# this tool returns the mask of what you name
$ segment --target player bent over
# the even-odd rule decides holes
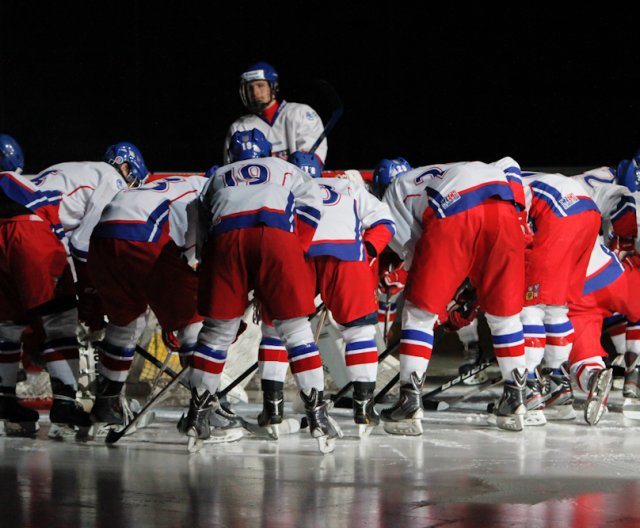
[[[78,318],[72,273],[68,263],[64,246],[53,231],[62,234],[56,208],[29,182],[18,175],[23,163],[22,150],[11,136],[0,135],[0,169],[7,172],[0,172],[0,419],[5,421],[6,431],[10,434],[34,434],[38,429],[38,412],[21,406],[16,399],[15,391],[23,331],[27,323],[37,323],[43,328],[45,337],[40,349],[40,358],[51,378],[53,401],[49,416],[52,423],[77,433],[78,438],[87,436],[91,423],[89,416],[76,400],[79,363],[79,346],[75,335]]]
[[[211,178],[202,196],[203,219],[208,236],[202,251],[199,293],[199,312],[206,317],[196,346],[190,357],[190,382],[192,394],[189,410],[179,425],[179,430],[189,437],[189,450],[195,450],[210,435],[209,418],[229,347],[236,335],[251,290],[273,319],[276,331],[286,347],[289,357],[298,367],[294,373],[310,424],[310,432],[317,440],[323,453],[333,449],[333,438],[339,436],[339,430],[328,416],[327,403],[323,398],[324,382],[321,362],[307,316],[315,310],[313,285],[304,257],[320,219],[322,203],[320,189],[310,176],[286,161],[270,157],[271,145],[259,130],[234,133],[230,145],[231,164],[219,168]]]

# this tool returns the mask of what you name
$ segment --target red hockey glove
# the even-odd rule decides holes
[[[177,337],[177,333],[174,331],[167,331],[163,330],[161,336],[162,334],[162,339],[164,344],[167,349],[173,352],[179,352],[180,348],[180,343]]]
[[[622,258],[622,263],[625,268],[630,270],[640,268],[640,256],[636,254],[630,254],[623,259]]]
[[[448,319],[443,325],[448,332],[454,332],[470,324],[476,319],[479,308],[475,289],[467,279],[458,289],[453,300],[447,308]]]
[[[390,295],[395,295],[403,290],[405,287],[408,275],[407,271],[404,267],[404,262],[401,262],[396,268],[390,271],[385,271],[380,281],[379,286],[380,290],[384,293],[388,293]]]

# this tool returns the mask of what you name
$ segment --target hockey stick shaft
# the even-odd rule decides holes
[[[327,81],[322,81],[322,83],[329,92],[334,102],[334,109],[323,131],[309,150],[310,155],[314,153],[322,142],[329,134],[333,129],[343,113],[343,107],[342,102],[332,86]]]
[[[491,360],[481,363],[464,374],[458,376],[434,389],[422,395],[422,401],[424,402],[436,395],[447,390],[452,387],[461,383],[465,380],[473,376],[495,364],[496,362],[495,358],[491,359]]]

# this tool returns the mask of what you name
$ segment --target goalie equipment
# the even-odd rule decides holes
[[[0,134],[0,170],[21,173],[24,166],[24,157],[22,149],[16,140],[7,134]]]
[[[247,131],[238,131],[233,134],[230,140],[229,147],[229,159],[233,162],[244,160],[263,158],[271,156],[272,145],[260,130],[256,129],[252,129]]]
[[[123,177],[130,187],[137,187],[143,184],[149,174],[140,150],[134,144],[127,142],[120,142],[108,147],[104,156],[104,161],[114,167]],[[123,170],[122,166],[126,163],[128,166],[128,171]]]

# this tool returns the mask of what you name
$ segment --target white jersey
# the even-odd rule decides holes
[[[29,177],[31,181],[42,192],[48,196],[51,202],[57,205],[61,223],[65,233],[64,241],[69,254],[80,261],[86,261],[91,234],[105,207],[117,193],[126,187],[126,182],[114,167],[104,162],[69,162],[54,165],[34,176]]]
[[[605,236],[609,235],[635,239],[638,234],[636,212],[636,203],[628,188],[617,184],[614,170],[608,167],[600,167],[570,178],[578,181],[587,191],[598,207],[601,213],[603,222],[603,232]]]
[[[605,287],[615,281],[624,272],[624,268],[615,254],[602,243],[601,237],[598,237],[591,253],[582,294],[587,295]]]
[[[424,219],[429,216],[444,218],[472,208],[490,198],[498,198],[515,202],[512,186],[514,182],[507,178],[505,167],[479,162],[460,162],[455,163],[418,167],[399,176],[386,190],[383,201],[389,205],[392,216],[396,224],[396,232],[389,245],[393,251],[410,265],[416,241],[421,237]],[[518,177],[516,184],[520,186]]]
[[[219,234],[232,230],[264,225],[292,232],[305,227],[315,231],[321,217],[322,203],[320,188],[308,174],[289,162],[274,157],[239,161],[220,167],[211,178],[202,196],[202,202],[209,215],[209,233]]]
[[[230,163],[228,149],[231,136],[237,131],[247,131],[255,128],[260,130],[272,145],[272,155],[286,160],[290,154],[298,150],[308,152],[322,133],[324,128],[322,121],[316,112],[309,105],[282,101],[271,125],[259,115],[249,114],[242,116],[231,125],[226,136],[223,155],[224,164]],[[327,154],[327,142],[325,138],[314,153],[324,162]]]
[[[193,245],[193,241],[187,240],[188,220],[189,212],[209,179],[196,175],[189,176],[168,176],[145,184],[139,187],[121,191],[104,210],[99,222],[93,233],[93,238],[112,238],[135,241],[152,242],[166,242],[171,238],[178,246],[183,248]]]
[[[392,236],[396,232],[388,205],[380,201],[362,185],[355,184],[346,178],[323,178],[316,180],[322,191],[323,207],[323,213],[322,218],[314,235],[308,255],[312,257],[324,255],[329,255],[345,261],[362,261],[366,259],[366,255],[363,242],[363,234],[367,230],[383,224],[390,232]]]

